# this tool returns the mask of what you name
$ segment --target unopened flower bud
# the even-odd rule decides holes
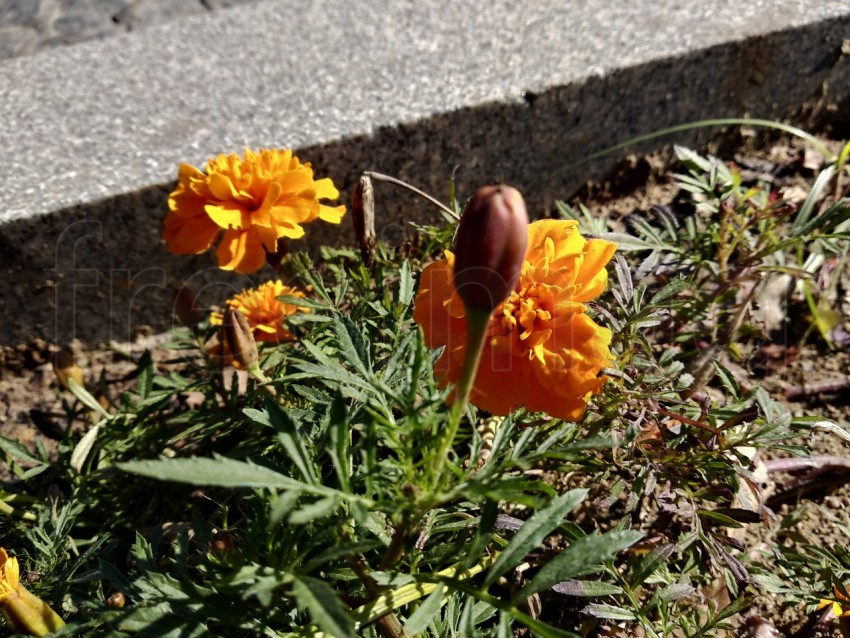
[[[69,389],[69,380],[72,379],[80,386],[84,386],[84,377],[83,372],[76,364],[73,354],[66,350],[61,350],[55,354],[53,364],[53,370],[59,382],[65,389]]]
[[[201,321],[201,316],[197,306],[197,300],[191,288],[187,284],[182,284],[173,292],[173,312],[184,326],[191,328]]]
[[[243,314],[236,309],[228,308],[224,317],[224,332],[227,345],[234,359],[246,370],[250,371],[258,367],[259,355],[251,327]]]
[[[528,233],[528,218],[524,201],[519,191],[508,185],[483,186],[470,198],[459,224],[455,239],[454,285],[467,308],[489,313],[510,294],[516,285],[520,273],[526,250]]]
[[[209,543],[209,551],[216,556],[224,558],[231,556],[235,550],[235,542],[233,536],[229,531],[223,530],[214,530],[212,537]]]
[[[106,600],[106,605],[111,608],[120,609],[124,607],[126,603],[126,599],[125,595],[121,592],[113,592]]]

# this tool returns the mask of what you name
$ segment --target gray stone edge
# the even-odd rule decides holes
[[[555,198],[566,198],[587,179],[601,179],[623,154],[615,154],[571,171],[565,168],[596,151],[636,136],[685,122],[710,118],[747,116],[786,121],[815,131],[829,126],[847,129],[850,103],[850,63],[841,50],[850,27],[850,15],[625,68],[529,96],[524,104],[491,103],[441,114],[419,121],[380,129],[376,133],[298,149],[298,154],[335,180],[346,203],[362,170],[376,170],[404,179],[443,199],[452,173],[456,174],[458,194],[467,194],[483,183],[506,182],[521,188],[536,216],[552,209]],[[38,338],[61,344],[76,338],[88,343],[129,340],[141,325],[159,331],[172,326],[170,298],[176,282],[187,282],[198,292],[202,303],[218,303],[248,284],[275,275],[268,267],[252,278],[219,271],[211,254],[192,257],[170,255],[161,240],[161,223],[172,182],[0,226],[3,286],[0,301],[6,310],[0,320],[0,344],[16,344]],[[409,222],[439,221],[438,213],[410,195],[386,185],[377,186],[378,235],[395,244],[408,234]],[[315,253],[321,244],[344,245],[353,242],[349,217],[338,227],[317,223],[307,229],[307,247]],[[640,145],[641,153],[674,142],[698,147],[720,132],[708,129]]]

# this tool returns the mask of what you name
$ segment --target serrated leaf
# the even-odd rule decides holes
[[[596,597],[610,595],[615,595],[623,593],[622,587],[599,581],[589,581],[572,579],[555,584],[552,588],[553,591],[564,595],[580,597]]]
[[[680,583],[676,584],[673,584],[658,591],[660,598],[666,602],[674,602],[691,595],[696,591],[696,588],[686,583]]]
[[[632,611],[611,605],[605,604],[598,604],[594,603],[588,605],[582,609],[582,613],[601,619],[621,621],[626,621],[635,620],[636,616]]]
[[[299,509],[292,512],[289,517],[289,522],[294,525],[300,525],[312,522],[330,515],[339,506],[339,499],[332,497],[327,497],[304,506]]]
[[[740,388],[736,379],[732,372],[715,359],[713,362],[718,377],[732,399],[738,399],[740,396]]]
[[[43,462],[30,454],[28,450],[21,444],[4,436],[0,436],[0,449],[7,453],[10,456],[20,461],[42,465]]]
[[[326,418],[327,428],[330,444],[326,449],[331,458],[341,489],[346,492],[351,491],[350,483],[351,471],[351,431],[348,420],[347,406],[340,395],[336,395],[328,407]]]
[[[707,173],[712,170],[713,164],[709,159],[704,158],[695,152],[683,146],[674,145],[674,151],[679,160],[687,167],[698,172]]]
[[[528,585],[523,588],[515,598],[514,602],[524,600],[533,594],[550,588],[557,583],[591,572],[643,537],[643,533],[633,530],[612,531],[601,535],[586,536],[575,541],[562,552],[551,559],[540,568]]]
[[[488,587],[511,568],[520,563],[529,552],[538,547],[544,538],[561,524],[565,515],[582,501],[589,491],[585,489],[576,489],[567,492],[555,498],[545,507],[535,513],[520,529],[513,537],[488,571],[484,580],[484,586]]]
[[[656,570],[660,566],[671,556],[675,548],[675,544],[666,544],[655,548],[646,556],[641,560],[635,568],[632,575],[628,580],[630,586],[634,588],[644,583],[648,577],[652,575]]]
[[[319,483],[313,461],[305,448],[302,435],[298,432],[294,421],[289,414],[287,410],[271,399],[267,397],[265,401],[265,405],[271,424],[277,432],[279,441],[300,472],[307,483],[314,485]]]
[[[336,638],[355,637],[354,622],[347,613],[336,593],[331,587],[322,581],[311,577],[296,577],[292,584],[292,591],[299,607],[308,611],[314,623],[320,628]]]
[[[350,365],[363,375],[368,377],[370,365],[368,349],[357,325],[349,317],[342,315],[334,315],[333,323],[341,354]]]
[[[769,593],[776,594],[781,594],[789,592],[790,590],[788,581],[781,578],[773,574],[751,574],[750,577],[754,583]]]
[[[649,304],[651,306],[657,305],[673,297],[690,286],[691,282],[689,279],[681,277],[673,280],[666,285],[651,298]]]
[[[405,631],[412,635],[418,635],[425,631],[432,620],[440,611],[446,591],[446,586],[440,583],[437,587],[425,600],[407,620],[404,625]]]
[[[319,485],[311,485],[286,476],[268,468],[250,463],[219,456],[213,458],[193,457],[187,458],[134,461],[115,464],[117,468],[123,471],[160,480],[178,482],[196,485],[204,485],[235,488],[262,488],[288,490],[317,495],[322,497],[333,496],[341,499],[356,501],[368,507],[374,504],[370,499],[350,495]]]

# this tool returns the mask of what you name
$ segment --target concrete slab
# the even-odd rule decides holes
[[[211,256],[172,258],[158,241],[166,198],[181,160],[200,165],[211,155],[257,147],[289,146],[347,191],[362,170],[387,171],[441,196],[456,165],[461,194],[484,182],[505,181],[523,188],[537,210],[564,196],[583,178],[559,170],[587,153],[665,126],[708,117],[749,116],[811,121],[841,106],[850,96],[850,69],[842,47],[850,33],[850,7],[842,0],[731,0],[704,4],[651,0],[615,4],[600,0],[552,0],[449,3],[427,0],[394,3],[278,0],[186,19],[111,38],[39,53],[0,64],[0,153],[0,250],[4,256],[2,300],[21,312],[4,312],[0,336],[7,344],[37,335],[55,340],[124,338],[140,322],[160,328],[170,319],[163,303],[170,276],[196,276],[199,283],[221,281]],[[385,237],[397,237],[406,221],[430,213],[408,196],[380,187],[378,204]],[[341,241],[348,225],[336,231],[327,227],[310,235],[314,242]],[[231,288],[245,284],[232,278],[221,285]]]

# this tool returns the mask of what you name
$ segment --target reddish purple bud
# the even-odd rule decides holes
[[[518,190],[507,185],[483,186],[471,197],[461,218],[455,238],[455,248],[454,285],[467,307],[489,313],[514,290],[521,270],[526,250],[528,235],[528,217],[524,201]]]
[[[259,354],[250,324],[241,312],[229,307],[225,313],[223,322],[225,339],[228,347],[235,360],[246,370],[250,371],[259,366]]]

